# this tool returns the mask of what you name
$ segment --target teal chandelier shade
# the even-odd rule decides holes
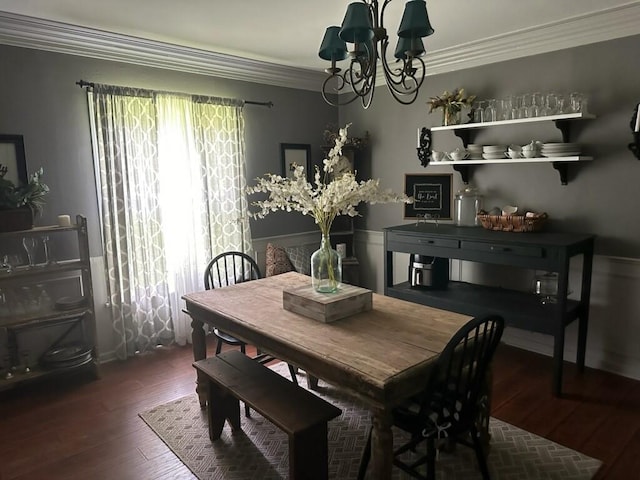
[[[340,38],[346,42],[353,43],[358,43],[365,42],[372,39],[374,34],[370,17],[370,11],[368,5],[362,2],[354,2],[349,5],[342,23],[342,27],[339,34]]]
[[[394,57],[398,59],[408,59],[409,57],[413,58],[421,56],[425,54],[424,44],[421,38],[405,38],[399,37],[395,52],[394,53]]]
[[[402,38],[420,38],[432,35],[434,31],[430,23],[426,7],[426,2],[423,0],[411,0],[406,3],[402,19],[398,31],[398,36]]]
[[[424,59],[426,49],[422,39],[433,34],[434,30],[430,23],[425,0],[412,0],[406,1],[402,18],[397,32],[398,36],[395,51],[392,45],[384,23],[387,6],[394,0],[359,0],[348,4],[341,27],[331,26],[327,28],[319,50],[319,57],[332,63],[326,70],[327,76],[322,85],[322,95],[325,101],[334,106],[345,105],[359,99],[366,110],[372,104],[377,79],[383,75],[385,84],[395,100],[405,106],[415,102],[426,75],[426,65]],[[349,64],[344,70],[335,63],[346,59]]]
[[[348,55],[346,44],[339,36],[340,26],[331,26],[326,29],[319,52],[320,58],[330,61],[337,61],[344,60]]]

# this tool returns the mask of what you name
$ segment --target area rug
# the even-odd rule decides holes
[[[213,443],[209,441],[206,412],[200,409],[196,393],[145,411],[139,415],[194,474],[201,480],[272,480],[288,478],[288,449],[287,436],[253,410],[249,419],[242,415],[242,431],[232,434],[227,423],[220,439]],[[596,473],[602,462],[496,419],[490,421],[491,447],[488,462],[492,479],[561,480],[589,480]],[[343,410],[342,415],[329,422],[328,436],[329,456],[329,478],[337,480],[355,479],[370,422],[370,415],[363,406],[336,388],[320,381],[319,395]],[[481,479],[473,450],[459,445],[453,453],[440,452],[437,463],[437,478],[442,480]],[[410,478],[394,466],[393,479]],[[287,366],[279,364],[273,369],[288,377]],[[401,443],[403,433],[394,431],[394,445]],[[300,374],[299,385],[306,384],[304,376]]]

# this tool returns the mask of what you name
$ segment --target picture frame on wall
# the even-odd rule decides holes
[[[452,174],[405,174],[405,194],[414,198],[414,203],[404,205],[404,219],[430,218],[441,220],[452,220]]]
[[[304,144],[280,143],[281,150],[282,176],[286,178],[293,178],[294,176],[295,167],[299,165],[304,167],[305,176],[308,178],[310,169],[311,155],[311,148],[310,144]]]
[[[0,164],[8,169],[4,177],[5,179],[11,181],[15,186],[27,184],[28,180],[25,155],[24,140],[22,135],[0,134]]]

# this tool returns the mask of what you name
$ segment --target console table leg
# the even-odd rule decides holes
[[[554,339],[553,369],[552,388],[553,395],[557,397],[562,397],[562,383],[563,371],[564,351],[565,329],[564,324],[559,324]]]

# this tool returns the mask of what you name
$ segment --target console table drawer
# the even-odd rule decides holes
[[[541,258],[544,256],[544,248],[537,246],[527,246],[507,244],[461,241],[461,248],[464,250],[471,250],[497,254]]]
[[[433,237],[422,235],[400,234],[402,233],[387,232],[387,241],[390,243],[405,245],[411,248],[407,251],[413,251],[412,248],[419,246],[446,248],[458,249],[460,246],[460,241],[456,239],[437,237]]]

